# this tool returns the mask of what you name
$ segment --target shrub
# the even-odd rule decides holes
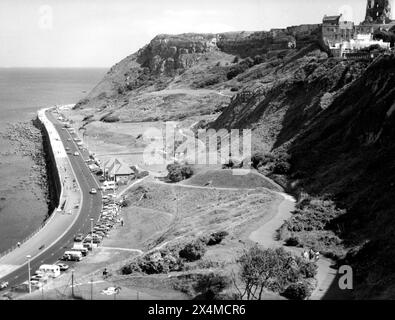
[[[258,152],[254,154],[251,159],[252,163],[252,166],[256,169],[257,169],[261,166],[266,165],[266,164],[275,160],[275,156],[273,154],[269,153],[266,153]]]
[[[292,284],[289,286],[287,288],[282,294],[285,297],[289,299],[296,300],[304,300],[310,296],[312,292],[308,284],[304,282],[299,282],[301,283]]]
[[[193,168],[188,165],[181,165],[177,163],[173,164],[169,164],[167,167],[168,173],[168,179],[173,182],[177,182],[190,178],[193,174]]]
[[[231,67],[229,72],[227,74],[227,79],[230,80],[234,78],[238,75],[246,71],[249,67],[248,63],[240,63],[236,65]]]
[[[260,64],[264,62],[264,58],[260,55],[256,55],[254,58],[254,63],[255,65]]]
[[[206,249],[205,245],[201,240],[197,240],[188,244],[182,249],[179,252],[179,256],[184,259],[190,262],[198,260],[205,254]]]
[[[301,274],[306,278],[314,278],[316,275],[318,271],[318,267],[316,263],[313,262],[303,261],[299,269]]]
[[[277,160],[275,164],[273,169],[273,173],[276,174],[286,174],[289,172],[290,168],[290,164],[285,160]]]
[[[300,241],[298,237],[296,236],[292,236],[287,239],[286,238],[285,244],[288,246],[298,246],[300,243]]]
[[[211,234],[206,242],[207,245],[210,246],[216,245],[222,242],[222,241],[228,234],[228,232],[224,231],[220,231]]]
[[[215,299],[218,294],[229,286],[231,282],[229,277],[215,273],[208,273],[210,274],[205,274],[200,277],[197,282],[194,286],[194,290],[198,293],[200,293],[200,298],[207,300],[211,300]]]

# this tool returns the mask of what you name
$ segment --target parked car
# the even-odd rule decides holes
[[[65,271],[69,269],[69,265],[61,263],[56,264],[58,265],[61,271]]]
[[[81,233],[77,234],[74,238],[74,241],[77,242],[82,242],[84,238],[84,235]]]
[[[95,188],[91,188],[90,193],[91,194],[97,194],[97,190]]]
[[[36,281],[34,280],[41,281],[45,279],[45,276],[41,274],[36,274],[31,277],[31,281]]]
[[[4,281],[0,283],[0,290],[6,289],[8,287],[9,283],[6,281]]]
[[[79,156],[79,153],[78,152],[74,152],[74,156]]]

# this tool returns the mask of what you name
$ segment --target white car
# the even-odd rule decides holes
[[[90,191],[90,194],[97,194],[97,190],[94,188],[93,187]]]
[[[79,153],[78,152],[74,152],[74,156],[79,156]]]
[[[65,271],[69,269],[69,265],[61,263],[58,263],[57,266],[59,266],[60,270],[61,271]]]
[[[3,282],[1,282],[0,285],[0,290],[6,289],[8,287],[9,283],[5,281]]]

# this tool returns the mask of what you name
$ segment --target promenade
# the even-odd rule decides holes
[[[69,230],[76,220],[79,214],[82,203],[82,193],[79,183],[67,154],[63,143],[55,126],[48,118],[46,113],[48,109],[41,109],[38,113],[38,118],[44,126],[48,134],[49,141],[53,154],[61,186],[59,202],[59,207],[55,209],[42,228],[37,231],[29,238],[22,242],[20,247],[15,246],[12,250],[4,255],[0,259],[0,279],[5,277],[11,273],[27,264],[27,260],[26,256],[30,255],[32,260],[44,253],[55,243]],[[63,254],[62,249],[57,252],[51,252],[50,256],[54,257]],[[18,275],[14,277],[22,282],[28,279],[18,279]],[[42,258],[38,263],[45,262]]]

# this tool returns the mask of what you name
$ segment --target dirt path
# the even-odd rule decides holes
[[[287,194],[279,193],[284,199],[278,207],[277,214],[271,219],[256,230],[251,233],[249,237],[251,241],[258,243],[266,247],[276,248],[284,246],[283,242],[275,239],[276,230],[280,228],[284,221],[290,218],[295,207],[295,199]],[[317,282],[317,286],[311,295],[310,300],[321,300],[329,289],[335,279],[337,271],[331,268],[333,261],[322,256],[317,263],[318,267],[317,277],[316,275]],[[300,256],[304,248],[288,247],[284,247],[286,250]]]

